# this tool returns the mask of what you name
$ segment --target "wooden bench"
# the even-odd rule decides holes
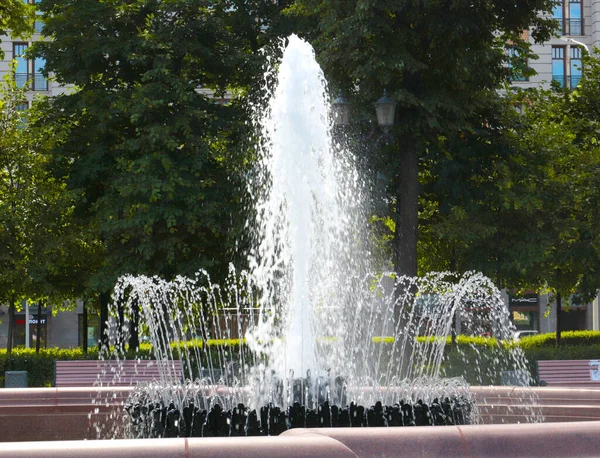
[[[79,386],[86,387],[98,385],[123,386],[131,386],[141,382],[147,382],[155,380],[161,380],[161,368],[163,373],[170,374],[171,378],[179,381],[183,380],[183,368],[181,360],[168,361],[146,360],[123,360],[119,361],[113,360],[74,360],[70,361],[55,361],[55,387],[75,387]]]
[[[537,374],[540,385],[557,386],[596,387],[600,387],[600,360],[541,360],[537,362]]]

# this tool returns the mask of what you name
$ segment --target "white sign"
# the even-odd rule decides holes
[[[600,381],[600,360],[590,360],[589,365],[590,363],[590,377],[592,381]]]

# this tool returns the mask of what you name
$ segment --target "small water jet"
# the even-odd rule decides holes
[[[526,375],[526,362],[520,349],[496,344],[483,355],[473,349],[459,349],[460,365],[447,359],[447,337],[452,333],[453,317],[463,334],[478,336],[486,334],[502,339],[514,331],[502,295],[489,279],[478,273],[433,273],[421,278],[395,278],[390,273],[376,273],[369,242],[368,181],[359,173],[353,153],[341,147],[332,136],[332,122],[327,85],[309,44],[293,35],[287,41],[281,61],[268,72],[278,82],[273,89],[266,88],[265,102],[255,108],[255,124],[262,137],[257,146],[258,161],[248,188],[255,201],[247,227],[255,240],[249,256],[250,272],[237,272],[233,267],[224,285],[214,284],[203,270],[193,278],[178,277],[170,282],[155,277],[123,276],[114,290],[112,316],[119,317],[108,326],[112,349],[106,357],[121,357],[139,306],[141,328],[149,338],[156,359],[182,359],[185,367],[185,384],[166,368],[156,384],[140,385],[130,400],[128,434],[136,436],[182,434],[182,428],[190,428],[190,415],[204,422],[200,431],[224,431],[221,418],[250,418],[250,413],[279,410],[281,427],[297,422],[299,409],[304,409],[305,424],[309,412],[330,412],[333,405],[342,412],[351,405],[362,406],[363,412],[385,411],[394,417],[396,406],[427,406],[428,416],[421,423],[434,423],[432,412],[439,412],[440,399],[461,400],[468,423],[480,423],[483,407],[474,404],[464,377],[443,377],[450,374],[463,375],[466,367],[477,384],[497,383],[501,370],[519,370]],[[272,431],[260,422],[258,431]],[[139,421],[143,417],[151,420],[149,425]],[[481,362],[487,357],[491,364]]]

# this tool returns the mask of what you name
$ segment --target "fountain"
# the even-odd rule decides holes
[[[112,350],[105,357],[124,358],[123,348],[134,316],[140,307],[141,327],[151,341],[156,359],[183,359],[187,381],[183,384],[166,365],[158,383],[140,385],[129,401],[126,431],[111,434],[147,437],[224,434],[235,417],[249,425],[252,418],[260,419],[260,426],[246,428],[258,434],[275,434],[299,424],[356,426],[381,423],[373,418],[385,418],[384,424],[449,424],[480,423],[481,415],[463,377],[443,378],[444,349],[452,328],[452,317],[457,317],[465,334],[478,335],[488,332],[501,338],[514,332],[501,293],[481,274],[432,273],[422,278],[395,278],[391,273],[376,273],[369,241],[368,184],[357,169],[355,156],[334,139],[327,86],[311,45],[292,34],[288,40],[277,68],[275,89],[265,88],[265,101],[254,108],[254,122],[262,137],[257,146],[258,160],[248,187],[254,201],[247,227],[254,240],[247,272],[237,272],[233,266],[225,285],[213,285],[207,272],[201,271],[193,278],[179,277],[170,282],[156,277],[123,276],[114,290],[112,316],[121,316],[109,330]],[[516,368],[526,375],[526,362],[519,348],[490,348],[498,361],[496,369]],[[216,355],[207,346],[184,348],[190,340],[226,340],[244,336],[235,350],[223,346]],[[536,411],[532,408],[528,420],[536,420]],[[194,432],[191,423],[203,422]],[[480,374],[479,384],[491,374]],[[475,371],[482,367],[474,360]]]
[[[287,41],[281,61],[274,63],[265,76],[265,102],[256,106],[254,122],[261,139],[256,147],[257,165],[247,182],[255,204],[246,228],[254,239],[247,272],[238,272],[232,265],[229,277],[221,286],[212,282],[208,273],[200,270],[194,278],[122,277],[114,290],[108,334],[111,342],[103,357],[123,360],[132,323],[140,313],[140,330],[151,342],[155,360],[182,360],[186,379],[180,380],[169,364],[161,365],[161,379],[129,388],[105,386],[94,389],[36,389],[0,392],[0,404],[17,416],[26,407],[35,409],[36,422],[46,421],[39,437],[56,427],[65,439],[84,438],[67,434],[84,426],[76,415],[55,415],[95,407],[88,417],[97,438],[137,438],[130,440],[3,444],[0,456],[30,456],[34,451],[49,456],[271,456],[380,456],[396,449],[409,456],[566,456],[598,453],[597,422],[536,425],[482,425],[505,422],[537,422],[543,419],[537,393],[550,405],[563,397],[600,405],[600,398],[586,389],[573,398],[569,391],[485,386],[499,383],[501,371],[514,371],[521,386],[531,382],[523,353],[512,345],[492,344],[484,351],[460,344],[448,358],[447,339],[455,326],[460,335],[492,335],[501,340],[513,333],[502,294],[486,277],[477,273],[433,273],[421,278],[397,278],[381,269],[370,248],[368,182],[358,170],[355,157],[333,137],[327,85],[309,44],[293,35]],[[558,409],[552,421],[574,419],[571,412]],[[511,436],[508,450],[497,438]],[[277,437],[221,437],[217,436],[277,435]],[[31,427],[26,428],[21,440],[30,440]]]

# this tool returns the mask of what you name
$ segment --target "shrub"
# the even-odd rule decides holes
[[[587,346],[600,344],[600,331],[562,331],[562,346]],[[519,346],[525,350],[529,348],[552,347],[556,346],[556,332],[541,334],[522,338],[519,342]],[[567,358],[556,358],[559,359],[569,359]]]

